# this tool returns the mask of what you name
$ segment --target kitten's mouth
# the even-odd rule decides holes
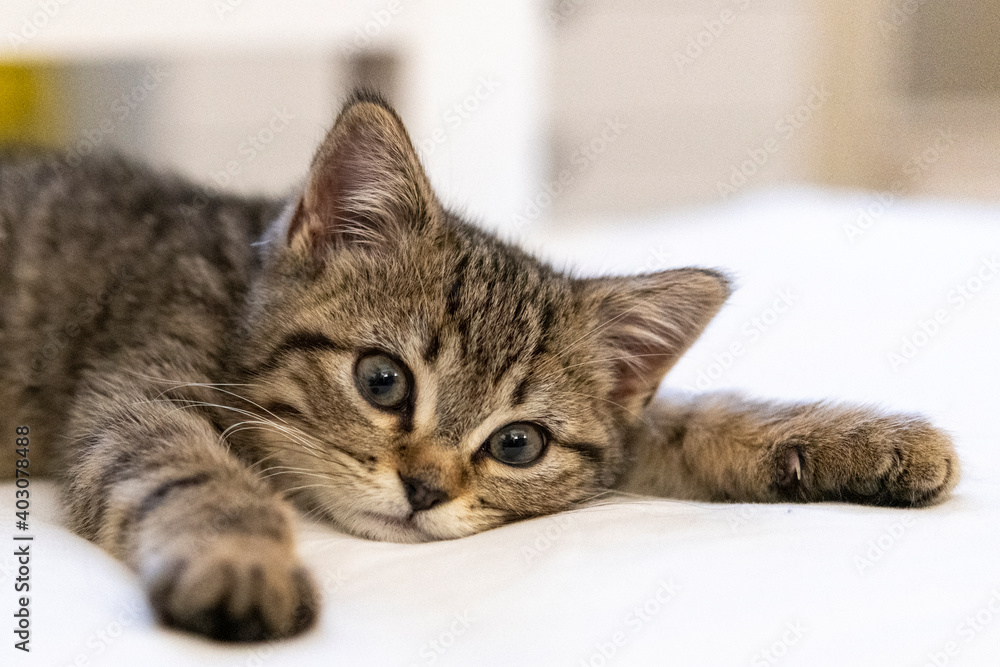
[[[413,521],[413,515],[405,517],[399,517],[373,512],[364,512],[363,516],[367,519],[378,523],[382,529],[388,529],[388,535],[381,529],[376,539],[409,542],[420,542],[429,541],[433,538],[415,525]]]

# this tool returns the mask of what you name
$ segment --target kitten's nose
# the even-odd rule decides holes
[[[401,476],[401,480],[409,503],[414,511],[418,511],[427,510],[449,499],[448,494],[443,490],[429,485],[424,481],[418,478],[406,477]]]

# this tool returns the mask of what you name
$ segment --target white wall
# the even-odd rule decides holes
[[[554,118],[552,139],[557,173],[568,172],[571,178],[553,207],[560,218],[586,214],[625,214],[658,209],[666,206],[717,201],[732,193],[798,180],[808,173],[816,136],[812,111],[800,107],[821,104],[813,89],[823,85],[816,68],[817,22],[814,3],[795,0],[640,0],[624,3],[609,0],[563,1],[564,10],[551,21],[555,44],[553,84]],[[603,143],[601,134],[608,120],[615,121],[621,131]],[[807,122],[789,121],[787,115],[809,117]]]
[[[5,0],[0,19],[0,59],[48,60],[68,65],[73,106],[71,144],[84,148],[93,131],[112,122],[113,132],[98,132],[101,144],[122,148],[206,182],[225,181],[221,175],[230,165],[230,188],[274,192],[288,188],[304,171],[316,145],[348,90],[350,58],[365,50],[387,54],[399,64],[398,107],[425,159],[431,177],[448,200],[495,225],[507,224],[544,178],[544,59],[546,51],[541,0],[513,0],[473,3],[450,0],[374,0],[346,3],[306,0],[255,2],[240,0],[157,0],[139,3],[123,0],[51,1],[43,11],[35,0]],[[157,73],[155,85],[124,117],[111,108],[117,98],[148,86],[147,66]],[[278,122],[280,133],[271,128],[276,114],[293,118]]]

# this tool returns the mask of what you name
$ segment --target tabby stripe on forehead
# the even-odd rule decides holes
[[[544,335],[548,333],[552,326],[556,316],[556,312],[554,304],[550,300],[546,300],[543,306],[540,324],[540,328],[543,334]]]
[[[514,351],[505,355],[504,359],[497,364],[493,380],[493,385],[495,386],[500,384],[503,378],[519,360],[521,355],[519,351]]]
[[[555,305],[550,301],[546,301],[542,308],[540,323],[540,334],[537,339],[533,350],[531,353],[532,362],[540,356],[544,354],[548,348],[548,342],[549,332],[555,319]]]
[[[279,345],[274,349],[260,368],[272,368],[276,366],[278,361],[288,354],[298,351],[312,352],[317,351],[348,352],[351,348],[346,345],[335,342],[323,334],[315,332],[299,332],[285,337]]]
[[[448,313],[454,315],[458,310],[460,303],[459,299],[465,276],[465,272],[468,264],[468,256],[463,256],[459,262],[455,270],[455,279],[448,293],[446,301],[446,306]]]
[[[524,402],[529,385],[529,381],[527,377],[525,377],[520,380],[512,394],[512,406],[516,407],[520,405]]]
[[[423,355],[424,361],[429,364],[433,364],[437,359],[439,355],[441,346],[441,339],[440,332],[436,331],[430,339]]]

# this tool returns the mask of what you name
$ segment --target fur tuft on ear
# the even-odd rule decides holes
[[[408,232],[418,230],[428,224],[438,204],[401,119],[382,97],[370,91],[361,90],[354,93],[346,103],[313,160],[305,188],[288,228],[288,241],[291,246],[305,249],[320,260],[332,250],[355,247],[379,248]]]
[[[634,413],[642,408],[652,396],[664,376],[696,339],[719,310],[730,294],[730,281],[724,274],[706,269],[684,268],[630,277],[595,278],[584,281],[589,298],[593,299],[594,328],[605,349],[601,355],[611,366],[614,378],[609,398]]]

